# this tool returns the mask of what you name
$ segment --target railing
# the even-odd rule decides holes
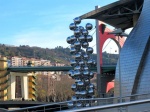
[[[9,112],[22,112],[27,111],[25,112],[36,110],[36,112],[44,112],[49,110],[50,111],[60,111],[66,109],[68,109],[67,103],[72,102],[73,101],[65,101],[65,102],[54,103],[42,105],[29,107],[12,110],[9,110]],[[73,102],[77,103],[75,102],[85,101],[90,102],[91,106],[90,104],[90,107],[101,106],[115,104],[119,104],[120,98],[121,97],[110,97],[108,98],[97,98],[87,99],[77,100]],[[137,94],[133,95],[125,96],[122,97],[123,103],[133,101],[137,101],[146,99],[150,99],[150,93],[146,93],[148,94]],[[74,107],[74,109],[79,109],[82,107]]]

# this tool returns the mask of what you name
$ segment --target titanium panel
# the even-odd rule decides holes
[[[144,0],[143,8],[140,16],[138,21],[136,25],[128,37],[121,51],[120,56],[120,62],[121,68],[120,66],[121,73],[122,91],[122,96],[127,95],[129,95],[139,93],[150,93],[150,87],[149,89],[150,81],[150,71],[149,73],[150,67],[150,53],[149,46],[150,26],[150,0]],[[120,95],[119,90],[119,68],[118,64],[117,64],[115,80],[115,96],[119,96]]]

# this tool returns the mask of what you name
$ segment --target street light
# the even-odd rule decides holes
[[[120,59],[120,54],[121,46],[120,46],[118,48],[119,60],[118,60],[119,74],[119,85],[120,99],[120,103],[122,103],[122,92],[121,87],[122,89],[122,85],[121,82],[122,84],[121,77],[121,72]],[[113,34],[118,37],[118,40],[119,46],[120,44],[120,37],[127,36],[129,36],[123,32],[121,28],[120,28],[114,31],[109,33],[109,34]]]

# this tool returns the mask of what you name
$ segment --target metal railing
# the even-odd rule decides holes
[[[47,104],[36,106],[29,107],[16,109],[14,110],[7,110],[10,112],[25,112],[23,111],[27,112],[31,111],[38,112],[44,112],[48,110],[51,111],[59,111],[69,109],[67,105],[69,102],[73,102],[71,101],[63,101],[65,102],[61,102],[55,103]],[[120,100],[118,99],[121,97],[110,97],[108,98],[98,98],[86,99],[76,100],[74,101],[75,103],[78,102],[86,101],[90,103],[91,104],[90,107],[101,106],[115,104],[119,104]],[[150,99],[150,93],[146,93],[148,94],[139,94],[124,96],[122,98],[122,102],[124,103],[133,101],[137,101],[146,99]],[[82,107],[75,107],[75,109],[79,109]]]

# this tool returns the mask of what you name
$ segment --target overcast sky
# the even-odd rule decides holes
[[[66,38],[71,35],[73,34],[73,32],[69,30],[69,24],[72,23],[74,18],[82,15],[93,10],[97,5],[102,6],[116,1],[118,0],[0,0],[0,43],[4,44],[17,45],[15,46],[24,45],[37,46],[45,48],[55,48],[56,46],[60,46],[67,47],[68,45],[66,42]],[[83,20],[81,25],[85,26],[86,22],[91,22],[95,27],[95,20],[91,20],[87,19],[89,20]],[[94,39],[90,46],[94,46],[95,44],[95,36]],[[94,33],[94,29],[91,33],[92,34]]]

